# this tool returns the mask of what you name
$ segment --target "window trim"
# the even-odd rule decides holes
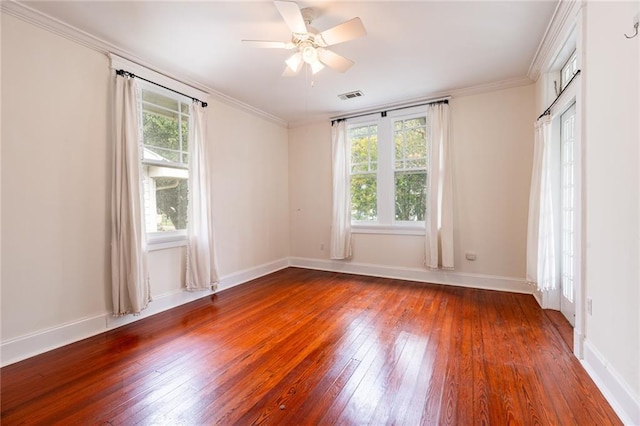
[[[352,224],[351,229],[353,234],[369,234],[410,235],[425,236],[425,231],[424,222],[415,222],[421,224],[421,226],[413,224],[411,225],[402,225],[398,224],[394,225],[363,223],[360,221]]]
[[[178,230],[180,231],[175,231],[153,232],[147,233],[147,250],[152,251],[178,247],[186,246],[187,240],[186,230]]]

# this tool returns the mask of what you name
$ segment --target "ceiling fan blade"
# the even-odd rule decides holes
[[[302,66],[296,71],[292,70],[289,66],[286,66],[282,74],[283,77],[292,77],[297,76]]]
[[[295,2],[287,1],[274,1],[274,4],[283,18],[285,22],[293,33],[303,34],[307,33],[307,29],[301,12],[299,6]]]
[[[343,73],[347,71],[352,65],[353,67],[354,62],[340,55],[335,53],[330,50],[324,49],[318,49],[319,55],[319,61],[325,65],[339,72]]]
[[[300,70],[304,62],[303,61],[302,55],[300,52],[296,52],[296,53],[286,60],[285,62],[288,68],[290,68],[293,72],[297,74]]]
[[[243,44],[250,47],[261,48],[270,48],[287,49],[291,49],[296,48],[294,44],[290,42],[271,41],[257,40],[242,40]]]
[[[367,34],[360,18],[357,17],[350,20],[324,31],[320,35],[324,41],[326,46],[329,46],[358,38]]]

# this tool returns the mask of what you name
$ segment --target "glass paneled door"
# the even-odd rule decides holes
[[[575,308],[574,295],[576,259],[575,235],[576,231],[575,208],[575,184],[576,180],[575,173],[575,122],[576,108],[574,103],[561,117],[561,136],[560,205],[560,251],[561,255],[560,262],[560,282],[562,291],[561,300],[561,311],[570,323],[575,327]]]

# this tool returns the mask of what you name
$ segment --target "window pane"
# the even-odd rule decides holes
[[[404,124],[405,128],[410,128],[422,126],[425,126],[426,122],[426,117],[417,117],[419,118],[409,119],[404,121]]]
[[[378,151],[377,146],[377,134],[375,133],[369,137],[369,145],[370,161],[372,162],[372,166],[371,170],[377,170]]]
[[[395,219],[399,221],[425,221],[426,199],[426,172],[395,172]]]
[[[352,163],[355,164],[368,163],[368,142],[366,138],[361,137],[357,138],[351,140]]]
[[[178,120],[177,115],[151,113],[146,107],[143,111],[143,141],[144,145],[164,148],[168,148],[174,150],[179,151],[180,147],[178,127]]]
[[[156,165],[143,165],[143,184],[146,225],[146,232],[159,232],[186,229],[187,215],[187,204],[188,170]]]
[[[351,164],[353,173],[373,171],[377,171],[377,134],[372,132],[377,132],[377,126],[363,126],[349,129],[351,149]]]
[[[377,220],[377,183],[378,147],[377,124],[373,125],[365,125],[349,128],[348,132],[351,149],[351,186],[352,220],[362,221],[371,220]]]
[[[426,168],[427,145],[426,144],[426,116],[403,120],[399,120],[394,123],[394,138],[395,160],[394,166],[396,170],[418,169],[422,169]]]
[[[155,183],[157,223],[157,231],[166,231],[186,229],[187,219],[187,196],[188,180],[186,179],[165,177],[160,177],[152,179]]]
[[[406,145],[405,150],[405,158],[415,158],[426,157],[426,140],[425,127],[410,129],[405,132],[405,141]]]
[[[376,174],[351,175],[351,198],[352,220],[377,220],[377,185]]]
[[[573,76],[577,70],[577,57],[575,51],[567,62],[563,67],[561,71],[561,89],[564,89]]]
[[[148,90],[142,90],[142,141],[145,148],[144,158],[148,160],[177,162],[181,162],[185,158],[182,154],[188,151],[189,124],[189,115],[179,111],[187,104],[181,103],[176,100]]]

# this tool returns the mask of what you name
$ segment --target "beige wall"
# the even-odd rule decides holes
[[[2,20],[2,271],[2,342],[108,314],[111,308],[109,248],[110,228],[110,174],[111,152],[109,136],[109,62],[106,56],[3,13]],[[287,258],[289,241],[287,129],[211,99],[208,111],[209,143],[213,144],[214,180],[213,195],[219,269],[222,277]],[[184,248],[151,251],[149,259],[152,294],[158,296],[179,291],[184,282]]]
[[[110,204],[107,190],[110,177],[107,160],[110,154],[107,142],[109,133],[106,113],[108,102],[108,61],[106,57],[13,18],[2,15],[2,263],[2,339],[6,340],[97,314],[106,312],[109,274],[108,245]]]
[[[527,210],[532,157],[534,101],[534,84],[477,95],[456,97],[451,101],[452,119],[452,143],[454,170],[454,196],[456,271],[504,277],[524,278]],[[331,144],[329,123],[322,123],[291,129],[289,147],[290,196],[292,213],[291,242],[291,256],[327,260],[331,220]],[[401,268],[423,268],[424,237],[403,235],[353,234],[354,254],[351,262]],[[477,253],[477,260],[473,262],[465,260],[466,251]]]
[[[288,257],[289,252],[288,163],[288,142],[287,129],[275,125],[253,115],[215,101],[210,103],[208,129],[213,147],[213,209],[220,274],[224,275]]]
[[[533,151],[533,137],[534,85],[528,85],[485,94],[455,98],[452,103],[453,127],[452,137],[454,156],[455,230],[456,265],[461,271],[483,274],[521,278],[525,278],[525,258],[529,191]],[[478,261],[470,262],[463,258],[467,250],[477,253]]]
[[[585,151],[585,230],[586,246],[585,273],[586,297],[593,299],[593,314],[586,317],[586,341],[602,355],[606,364],[627,383],[636,395],[636,403],[640,409],[640,177],[640,66],[640,40],[627,40],[622,35],[623,31],[631,32],[633,17],[640,12],[640,2],[588,2],[585,7],[584,115]]]
[[[290,249],[291,255],[297,257],[329,259],[329,250],[332,203],[331,150],[331,127],[329,122],[323,122],[295,128],[289,129],[289,193],[291,216],[291,232]]]

